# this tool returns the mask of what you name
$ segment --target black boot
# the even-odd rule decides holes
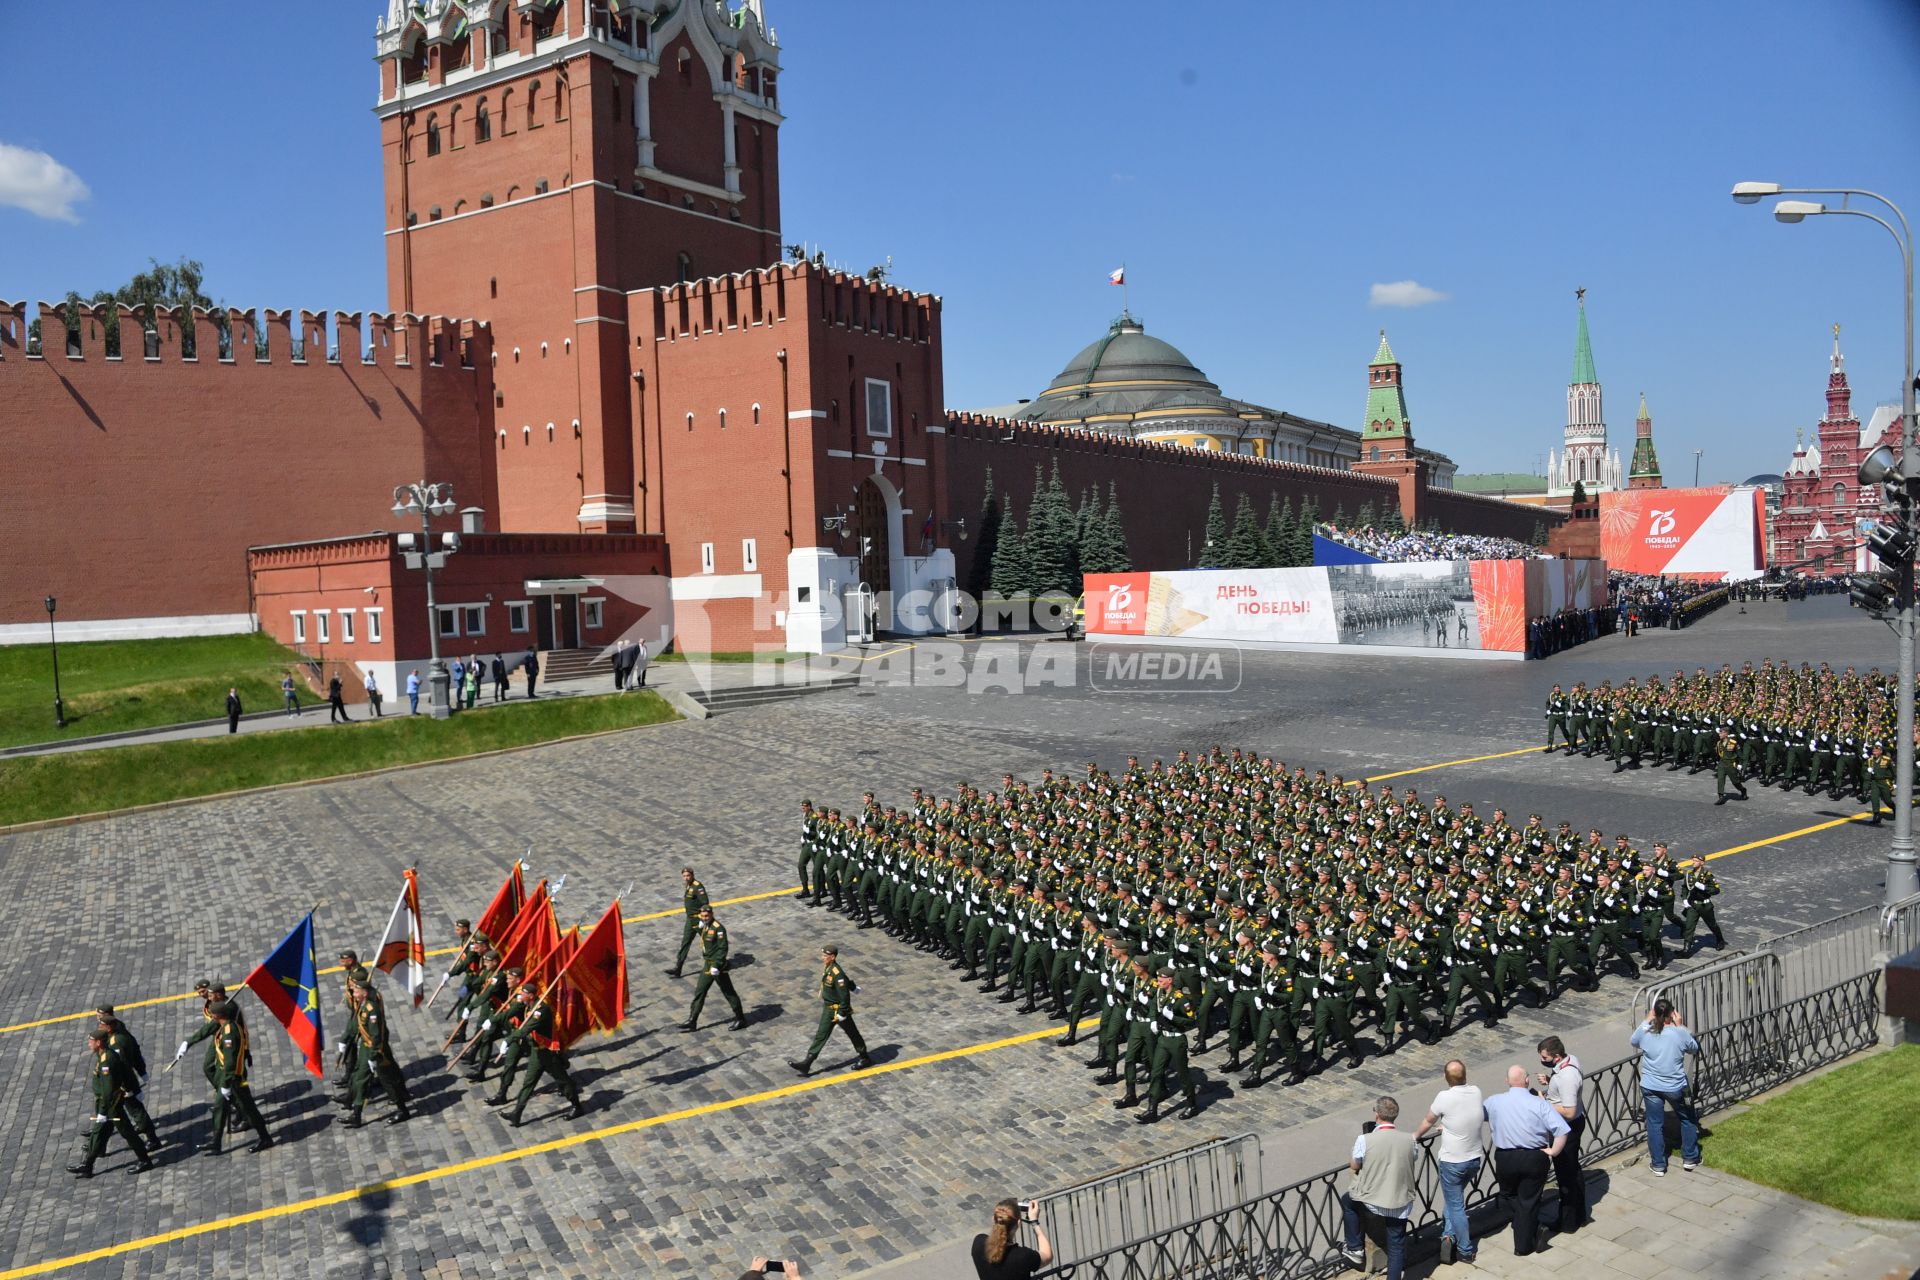
[[[1130,1082],[1125,1096],[1111,1104],[1117,1109],[1128,1109],[1139,1105],[1140,1100],[1133,1086]]]
[[[577,1092],[569,1098],[569,1109],[563,1118],[570,1120],[579,1118],[584,1112],[582,1100]]]
[[[810,1074],[811,1060],[789,1060],[787,1065],[800,1076],[805,1077]]]
[[[1026,1002],[1015,1011],[1022,1015],[1034,1013],[1038,1007],[1033,998],[1029,997]]]
[[[1147,1125],[1157,1123],[1161,1117],[1158,1099],[1150,1099],[1146,1109],[1141,1115],[1136,1118],[1136,1124]]]
[[[363,1128],[365,1124],[361,1110],[356,1108],[344,1123],[344,1127],[351,1129]]]
[[[412,1117],[410,1111],[403,1103],[396,1112],[388,1117],[385,1123],[390,1126],[405,1123]]]
[[[1184,1121],[1194,1119],[1200,1113],[1196,1095],[1188,1095],[1185,1106],[1179,1114],[1178,1118]]]
[[[682,977],[682,967],[678,966],[665,971],[665,976],[676,979]]]
[[[1017,992],[1013,988],[1008,988],[998,997],[998,1002],[1005,1004],[1015,1002],[1019,997]]]
[[[1264,1084],[1265,1080],[1257,1069],[1248,1072],[1240,1084],[1242,1088],[1250,1090],[1261,1088]]]
[[[857,1060],[855,1065],[857,1070],[866,1070],[870,1069],[875,1065],[869,1054],[861,1053]]]
[[[274,1139],[262,1132],[257,1140],[247,1148],[250,1153],[256,1154],[266,1151],[274,1146]]]
[[[1078,1043],[1077,1034],[1077,1024],[1070,1028],[1068,1034],[1064,1037],[1056,1041],[1056,1044],[1062,1047],[1070,1047]]]
[[[1229,1073],[1240,1070],[1242,1066],[1239,1049],[1230,1050],[1229,1056],[1224,1063],[1222,1069]]]
[[[1094,1082],[1097,1085],[1108,1085],[1118,1083],[1120,1078],[1116,1070],[1109,1068],[1105,1073],[1097,1077]]]
[[[90,1179],[93,1175],[93,1164],[91,1160],[85,1162],[66,1166],[68,1172],[81,1179]]]

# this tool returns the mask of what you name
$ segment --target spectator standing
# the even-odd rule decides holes
[[[301,708],[297,696],[295,682],[290,672],[285,672],[283,676],[281,686],[287,714],[296,717],[301,714]]]
[[[1544,1070],[1536,1077],[1545,1097],[1570,1127],[1567,1139],[1553,1162],[1555,1179],[1559,1189],[1559,1215],[1556,1228],[1561,1233],[1573,1233],[1587,1223],[1589,1217],[1583,1175],[1579,1160],[1580,1142],[1587,1123],[1583,1095],[1584,1077],[1577,1059],[1568,1054],[1559,1036],[1548,1036],[1538,1043],[1538,1052]]]
[[[491,661],[490,673],[493,681],[493,699],[495,703],[505,702],[508,695],[508,671],[502,656],[496,654]]]
[[[465,683],[465,707],[472,710],[477,704],[481,671],[480,659],[475,655],[470,658],[467,668]]]
[[[382,697],[374,671],[369,669],[365,677],[364,686],[374,718],[382,718]]]
[[[328,688],[330,715],[329,723],[346,722],[350,720],[344,705],[342,681],[337,669],[329,681]]]
[[[237,726],[243,711],[241,702],[236,687],[230,687],[225,703],[226,716],[228,721],[230,734],[237,733]]]
[[[1684,1026],[1681,1016],[1668,999],[1657,999],[1648,1016],[1630,1038],[1630,1044],[1641,1051],[1641,1083],[1645,1104],[1648,1145],[1654,1175],[1665,1176],[1670,1150],[1665,1135],[1665,1108],[1672,1106],[1680,1118],[1683,1169],[1691,1173],[1701,1161],[1697,1111],[1686,1095],[1687,1082],[1685,1054],[1699,1052],[1698,1041]]]
[[[456,713],[461,707],[464,697],[465,664],[456,657],[450,665],[449,698],[449,710]]]
[[[409,672],[406,683],[406,692],[410,706],[410,714],[417,715],[420,689],[420,678],[417,668]]]
[[[527,678],[527,696],[530,700],[536,697],[535,685],[540,670],[536,651],[530,647],[526,652],[523,663]]]
[[[623,691],[626,686],[631,657],[627,640],[621,640],[616,642],[611,664],[615,691]]]
[[[1555,1108],[1528,1089],[1528,1072],[1517,1064],[1509,1068],[1506,1092],[1486,1100],[1484,1107],[1494,1149],[1495,1171],[1502,1199],[1506,1201],[1512,1220],[1515,1256],[1528,1256],[1541,1245],[1538,1208],[1551,1162],[1563,1148],[1570,1127]]]
[[[1340,1196],[1345,1232],[1343,1255],[1354,1267],[1364,1267],[1362,1209],[1383,1222],[1386,1232],[1387,1280],[1401,1280],[1404,1261],[1405,1234],[1414,1199],[1417,1150],[1413,1136],[1397,1129],[1399,1108],[1396,1098],[1381,1096],[1374,1105],[1375,1125],[1358,1136],[1349,1162],[1354,1178],[1349,1190]]]
[[[646,673],[649,660],[649,654],[644,641],[636,642],[629,660],[629,688],[644,688],[646,684]]]
[[[1037,1201],[1027,1201],[1024,1207],[1009,1199],[1004,1199],[995,1205],[991,1231],[975,1236],[971,1252],[978,1280],[1024,1280],[1054,1260],[1050,1240],[1038,1222]],[[1030,1249],[1014,1241],[1023,1212],[1027,1221],[1033,1225],[1038,1249]]]
[[[1464,1063],[1456,1059],[1445,1064],[1444,1077],[1447,1087],[1436,1095],[1428,1114],[1414,1136],[1416,1141],[1437,1124],[1442,1130],[1436,1158],[1444,1205],[1444,1229],[1439,1249],[1442,1264],[1457,1260],[1472,1263],[1477,1253],[1465,1204],[1466,1189],[1476,1182],[1483,1160],[1485,1121],[1482,1090],[1467,1083]]]

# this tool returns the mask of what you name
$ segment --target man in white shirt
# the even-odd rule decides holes
[[[366,672],[364,685],[367,696],[375,717],[379,718],[381,714],[381,705],[382,699],[375,673],[371,669]]]
[[[1478,1087],[1467,1084],[1464,1063],[1456,1059],[1445,1064],[1444,1077],[1447,1087],[1438,1093],[1415,1136],[1416,1141],[1437,1124],[1442,1133],[1436,1158],[1444,1201],[1444,1232],[1441,1242],[1441,1262],[1473,1261],[1477,1250],[1465,1206],[1466,1189],[1476,1182],[1483,1160],[1484,1132],[1483,1094]]]
[[[1583,1074],[1577,1060],[1567,1052],[1559,1036],[1549,1036],[1539,1042],[1538,1051],[1543,1070],[1536,1076],[1547,1100],[1567,1122],[1570,1132],[1560,1152],[1554,1159],[1555,1180],[1559,1187],[1560,1209],[1557,1230],[1566,1233],[1576,1232],[1589,1218],[1583,1175],[1579,1161],[1579,1145],[1586,1121],[1583,1094]]]

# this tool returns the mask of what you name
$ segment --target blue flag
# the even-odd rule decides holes
[[[325,1078],[320,1048],[324,1042],[318,993],[313,917],[311,911],[244,981],[286,1030],[303,1055],[308,1070],[317,1077]]]

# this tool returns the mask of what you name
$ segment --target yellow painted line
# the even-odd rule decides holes
[[[1706,855],[1705,860],[1713,860],[1758,848],[1769,846],[1850,823],[1871,820],[1872,814],[1869,810],[1846,816],[1775,836],[1761,839]]]
[[[1545,751],[1546,747],[1529,747],[1437,763],[1364,778],[1366,784],[1462,765],[1506,758]]]
[[[791,1097],[841,1084],[983,1054],[1047,1038],[1065,1029],[1064,1022],[1014,1036],[869,1068],[820,1077],[727,1100],[626,1122],[323,1195],[179,1228],[75,1254],[0,1271],[0,1280],[42,1275],[94,1261],[124,1255],[241,1226],[278,1219],[399,1190],[653,1128]]]
[[[92,1009],[82,1012],[0,1027],[0,1034],[23,1031],[95,1017]],[[196,991],[115,1004],[116,1012],[187,1000],[196,997]],[[721,900],[712,903],[715,907],[733,905],[792,895],[798,892],[798,886]],[[677,908],[622,918],[623,925],[683,916],[684,908]],[[448,947],[427,951],[428,958],[456,955],[460,948]],[[319,970],[320,975],[330,975],[342,972],[342,967],[337,965]]]

